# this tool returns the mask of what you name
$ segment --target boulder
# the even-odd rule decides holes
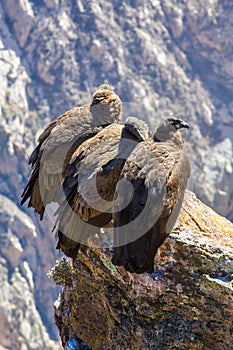
[[[91,349],[95,350],[112,349],[118,350],[127,349],[201,349],[228,350],[232,348],[233,330],[233,224],[202,203],[193,193],[187,192],[177,224],[170,236],[160,250],[155,260],[155,269],[152,275],[145,273],[141,275],[128,273],[121,267],[115,267],[111,262],[111,252],[104,251],[97,248],[82,248],[74,264],[63,258],[52,270],[49,275],[59,284],[63,286],[58,299],[55,303],[55,318],[64,349]]]

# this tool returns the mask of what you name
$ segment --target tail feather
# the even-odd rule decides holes
[[[80,244],[75,241],[72,240],[67,237],[59,230],[58,230],[56,234],[56,238],[58,239],[58,243],[57,244],[56,249],[60,249],[65,255],[73,259],[74,260],[76,259],[80,246]]]
[[[155,242],[153,235],[157,236],[153,228],[144,235],[133,242],[129,243],[125,245],[114,248],[114,252],[112,260],[113,264],[120,266],[124,266],[127,271],[134,273],[141,273],[145,272],[152,273],[154,269],[154,258],[157,252],[159,246],[158,242]]]

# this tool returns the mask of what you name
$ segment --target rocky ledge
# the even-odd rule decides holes
[[[160,250],[155,263],[155,272],[151,275],[146,274],[140,275],[127,273],[123,268],[117,268],[111,264],[111,253],[102,251],[98,249],[89,249],[83,248],[74,264],[65,259],[59,261],[49,274],[57,284],[63,285],[59,298],[55,303],[55,319],[65,349],[91,349],[95,350],[112,349],[118,350],[127,349],[201,349],[228,350],[232,348],[233,330],[233,224],[217,214],[211,209],[198,200],[193,193],[188,191],[175,229]]]

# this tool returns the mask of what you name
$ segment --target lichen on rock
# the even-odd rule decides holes
[[[127,273],[123,268],[111,267],[111,252],[107,253],[97,248],[81,250],[74,264],[74,271],[72,275],[72,285],[64,286],[55,305],[55,317],[62,341],[64,347],[72,339],[80,338],[94,350],[113,349],[201,349],[226,350],[232,347],[233,295],[233,254],[232,250],[233,230],[233,225],[228,221],[203,204],[192,193],[187,192],[181,213],[176,227],[163,246],[155,260],[155,271],[150,276],[146,273],[140,275]]]
[[[53,279],[57,285],[70,286],[72,286],[72,276],[74,273],[74,269],[72,264],[68,259],[62,258],[61,260],[56,262],[55,266],[47,273],[48,277]]]

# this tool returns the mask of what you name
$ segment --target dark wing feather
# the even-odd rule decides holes
[[[60,190],[64,166],[69,160],[75,148],[76,148],[87,139],[96,135],[105,126],[96,127],[85,131],[85,128],[88,128],[88,125],[81,122],[76,122],[76,126],[73,131],[73,142],[64,142],[71,139],[72,139],[72,135],[71,131],[66,132],[69,128],[69,123],[65,122],[63,124],[59,125],[58,129],[54,131],[53,135],[40,147],[37,159],[33,161],[33,165],[31,175],[23,193],[21,204],[23,204],[29,197],[30,199],[28,205],[30,207],[34,207],[36,212],[39,214],[42,220],[44,212],[46,204],[47,204],[55,200],[57,194]],[[62,144],[61,136],[58,138],[59,133],[64,136],[64,141]],[[80,135],[77,130],[82,130]],[[56,145],[54,148],[53,140]],[[50,148],[49,144],[53,145]],[[70,127],[74,124],[72,123]]]
[[[131,272],[141,273],[153,271],[153,261],[157,250],[167,237],[175,222],[178,215],[187,183],[187,179],[189,175],[189,163],[187,158],[182,150],[168,143],[156,143],[150,139],[143,144],[139,144],[132,153],[125,165],[122,171],[122,177],[126,178],[133,184],[134,194],[131,202],[125,209],[114,214],[114,219],[115,227],[117,227],[113,259],[113,263],[117,265],[122,265]],[[121,236],[121,226],[126,224],[129,231],[124,231],[130,243],[119,246],[123,240]],[[141,220],[136,224],[127,225],[134,220],[138,218],[143,213]],[[134,241],[133,236],[137,238]]]
[[[112,89],[101,88],[94,93],[92,104],[81,107],[76,107],[66,112],[50,123],[45,129],[38,139],[39,143],[33,152],[29,161],[32,166],[33,175],[29,180],[28,184],[25,189],[22,196],[22,204],[29,198],[29,206],[33,206],[35,202],[31,197],[37,197],[36,203],[40,203],[35,209],[42,219],[44,212],[44,206],[50,202],[55,200],[57,192],[61,184],[64,166],[69,160],[74,149],[82,142],[81,135],[94,128],[100,125],[103,126],[121,120],[122,104],[120,98],[116,95]],[[37,179],[39,176],[39,182]]]
[[[51,133],[54,128],[58,125],[62,123],[67,116],[67,113],[64,113],[53,120],[47,125],[45,129],[38,138],[38,144],[34,150],[33,151],[29,159],[29,164],[33,164],[32,165],[37,161],[39,153],[43,143],[44,143]]]
[[[118,124],[113,124],[97,134],[96,136],[83,143],[74,153],[70,161],[65,170],[66,177],[63,184],[63,190],[64,194],[60,202],[60,206],[58,210],[58,245],[65,253],[71,242],[71,249],[75,242],[84,242],[86,238],[99,231],[99,228],[105,226],[112,220],[112,213],[105,213],[103,207],[103,213],[93,208],[91,204],[99,202],[98,192],[95,192],[96,188],[96,178],[100,179],[99,186],[102,187],[107,185],[103,183],[107,178],[105,172],[104,166],[110,162],[117,154],[117,147],[123,126]],[[108,179],[109,185],[105,202],[108,208],[112,205],[106,200],[111,200],[114,194],[113,182]],[[60,243],[60,241],[65,241],[66,247]],[[88,197],[89,206],[84,200]],[[65,240],[64,235],[72,241]],[[102,173],[102,176],[98,177],[98,173]],[[110,172],[107,172],[112,179]]]
[[[106,226],[112,219],[111,208],[114,206],[112,202],[114,198],[115,190],[122,168],[126,160],[138,142],[137,137],[129,131],[125,129],[123,125],[113,124],[101,131],[94,137],[83,143],[73,154],[70,162],[65,169],[66,178],[63,185],[64,196],[58,211],[58,232],[61,231],[65,235],[73,240],[79,242],[88,238],[94,233],[98,232],[100,227]],[[60,232],[57,238],[62,237]],[[76,214],[77,220],[74,219]]]
[[[188,179],[190,175],[190,164],[188,158],[186,154],[183,150],[181,150],[179,159],[175,165],[175,168],[173,172],[173,176],[170,176],[168,183],[168,185],[171,193],[173,189],[174,184],[178,187],[177,190],[177,196],[170,202],[175,204],[172,206],[167,203],[166,207],[168,208],[171,213],[171,214],[168,219],[168,221],[166,227],[166,233],[170,233],[174,226],[178,217],[182,204],[187,186]],[[168,197],[166,198],[171,198],[172,194],[170,193]]]

